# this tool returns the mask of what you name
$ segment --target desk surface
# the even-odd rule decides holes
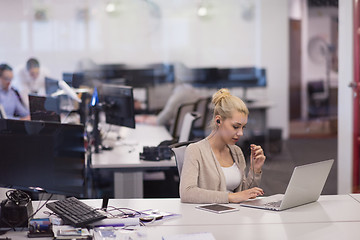
[[[161,239],[162,236],[167,236],[188,233],[211,232],[216,239],[327,239],[357,239],[360,225],[360,203],[354,198],[360,198],[360,195],[333,195],[329,196],[321,196],[318,202],[313,203],[279,212],[241,207],[236,204],[230,204],[239,208],[240,211],[222,214],[217,214],[196,209],[197,204],[182,204],[179,199],[111,199],[108,206],[125,207],[133,208],[137,210],[156,209],[181,214],[181,216],[171,219],[160,221],[153,224],[149,224],[145,227],[139,227],[139,230],[147,237],[142,239]],[[26,232],[8,232],[4,237],[11,237],[14,239],[25,239]],[[85,200],[86,204],[96,207],[101,207],[101,200]],[[39,213],[36,217],[43,217],[43,213]],[[33,202],[35,208],[39,203]]]
[[[355,200],[349,195],[331,195],[320,197],[319,201],[280,212],[258,209],[242,207],[237,204],[228,204],[231,206],[238,208],[240,211],[231,212],[224,214],[216,214],[194,208],[200,204],[188,204],[180,203],[180,199],[133,199],[109,200],[109,206],[124,207],[132,208],[137,210],[156,209],[167,212],[172,212],[182,214],[182,218],[176,218],[162,223],[162,225],[171,226],[213,225],[219,225],[219,223],[224,225],[243,224],[261,224],[308,223],[345,222],[360,221],[360,203]]]
[[[116,141],[112,141],[114,148],[109,151],[103,151],[97,154],[92,154],[92,161],[91,168],[141,168],[166,167],[173,167],[177,165],[174,160],[168,160],[152,162],[153,161],[143,161],[139,159],[139,153],[142,152],[144,146],[157,146],[161,142],[165,140],[170,140],[173,138],[164,126],[152,126],[141,124],[137,124],[135,129],[124,128],[120,135],[122,140]]]
[[[276,104],[272,103],[274,102],[268,101],[255,100],[255,101],[247,103],[246,102],[246,106],[250,109],[248,110],[255,109],[267,109],[272,107]]]
[[[360,203],[360,194],[350,194],[351,198],[352,197]]]

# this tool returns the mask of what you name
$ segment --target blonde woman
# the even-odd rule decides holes
[[[261,147],[253,144],[251,146],[250,167],[247,176],[245,172],[246,165],[244,156],[241,149],[235,144],[243,134],[243,132],[248,120],[249,111],[243,101],[239,98],[230,94],[229,89],[221,89],[213,95],[212,102],[214,106],[214,111],[211,123],[212,131],[210,135],[204,139],[188,146],[185,153],[185,157],[180,180],[180,196],[182,202],[193,203],[238,203],[264,194],[263,190],[258,187],[261,179],[262,167],[266,158]]]

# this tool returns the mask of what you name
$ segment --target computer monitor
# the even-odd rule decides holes
[[[79,125],[63,124],[57,123],[0,119],[0,150],[1,154],[0,169],[0,186],[24,190],[29,190],[37,188],[43,189],[47,192],[71,196],[84,197],[86,194],[85,181],[85,159],[84,136],[84,125]]]
[[[58,80],[52,78],[46,77],[45,78],[45,87],[46,95],[50,95],[54,93],[59,90]]]
[[[127,68],[123,70],[123,76],[125,80],[126,85],[138,88],[142,88],[151,86],[155,86],[165,84],[170,84],[174,83],[175,79],[174,70],[174,66],[171,64],[164,64],[153,64],[147,65],[141,68]]]
[[[217,87],[218,87],[219,80],[218,73],[218,69],[216,68],[210,67],[208,68],[192,68],[186,71],[186,73],[183,77],[183,81],[186,82],[190,83],[196,86]]]
[[[31,120],[46,121],[59,122],[61,121],[60,114],[60,98],[58,97],[45,97],[41,96],[29,95],[29,102],[30,114]]]
[[[240,68],[194,68],[188,69],[183,77],[183,81],[191,84],[195,86],[204,87],[225,88],[236,87],[248,88],[259,87],[266,87],[266,70],[261,68],[251,67],[244,67]]]
[[[103,78],[107,80],[113,79],[117,79],[124,78],[124,70],[126,67],[126,65],[124,64],[102,64],[98,65],[103,75]]]
[[[266,70],[261,68],[251,67],[245,67],[241,68],[237,68],[219,69],[219,81],[224,83],[226,85],[224,86],[235,87],[251,88],[256,87],[266,87],[267,84],[266,79]]]
[[[63,73],[63,80],[70,86],[74,88],[79,88],[81,84],[82,85],[85,85],[86,81],[85,80],[85,74],[81,72],[76,72],[74,73]]]
[[[108,84],[102,84],[100,92],[100,101],[102,105],[102,109],[105,113],[106,119],[106,123],[115,125],[128,127],[131,128],[135,128],[134,105],[133,91],[132,87],[116,85]]]

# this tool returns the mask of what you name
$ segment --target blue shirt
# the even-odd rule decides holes
[[[23,106],[14,90],[10,88],[6,91],[7,90],[0,89],[0,104],[2,105],[7,116],[7,118],[12,119],[17,118],[14,116],[22,117],[20,118],[25,117],[29,115],[29,111]]]

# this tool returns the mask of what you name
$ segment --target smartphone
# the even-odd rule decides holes
[[[226,206],[219,204],[206,204],[208,205],[204,205],[196,206],[196,208],[203,210],[204,210],[216,213],[224,213],[229,212],[236,211],[240,210],[238,208],[230,207],[231,206]]]

